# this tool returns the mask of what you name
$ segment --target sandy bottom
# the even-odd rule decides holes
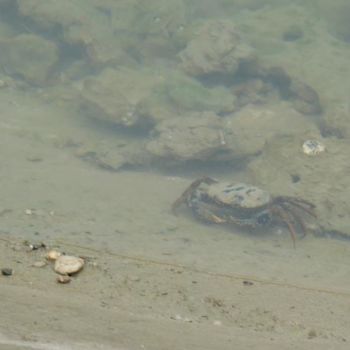
[[[1,152],[0,267],[10,267],[15,271],[11,277],[0,276],[1,288],[0,348],[5,349],[215,349],[348,349],[350,322],[350,243],[308,236],[298,242],[295,250],[285,228],[272,228],[270,232],[252,235],[238,230],[206,225],[196,222],[184,209],[177,218],[168,211],[171,204],[198,173],[188,174],[188,178],[175,177],[149,172],[107,172],[80,161],[65,149],[57,146],[57,142],[67,128],[74,134],[73,126],[67,124],[70,116],[62,116],[39,103],[23,98],[20,105],[11,103],[11,97],[2,95],[0,141]],[[83,271],[67,285],[58,284],[51,266],[33,267],[33,263],[44,260],[45,249],[30,250],[25,240],[31,243],[43,242],[49,247],[86,258],[87,263]]]

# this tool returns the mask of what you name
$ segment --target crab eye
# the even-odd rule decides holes
[[[263,213],[259,215],[258,215],[257,219],[257,223],[260,225],[265,225],[270,223],[271,222],[271,218],[269,214],[265,212],[266,213]]]

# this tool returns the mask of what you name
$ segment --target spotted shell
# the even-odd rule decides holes
[[[207,191],[207,195],[212,198],[216,201],[233,207],[237,207],[250,209],[257,208],[263,206],[267,204],[271,201],[271,197],[269,193],[257,187],[250,185],[242,183],[238,183],[234,184],[226,182],[220,182],[209,185]]]

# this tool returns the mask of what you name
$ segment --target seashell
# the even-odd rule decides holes
[[[46,259],[50,261],[53,261],[57,260],[58,257],[62,255],[61,252],[59,252],[55,250],[50,250],[46,255]]]
[[[74,257],[76,256],[60,255],[55,262],[54,268],[55,272],[56,272],[62,275],[70,275],[74,274],[78,272],[83,268],[84,264],[84,260],[82,258]]]
[[[326,149],[325,145],[320,142],[321,141],[315,140],[306,140],[303,144],[302,146],[303,152],[307,155],[313,156],[318,154],[324,152]]]

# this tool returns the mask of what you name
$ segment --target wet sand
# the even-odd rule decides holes
[[[171,203],[197,174],[188,174],[188,179],[149,172],[110,172],[101,170],[81,161],[56,142],[67,130],[80,132],[67,122],[70,118],[69,113],[58,118],[61,110],[43,105],[37,101],[23,98],[20,104],[13,104],[9,95],[2,95],[2,125],[0,139],[2,152],[0,266],[14,268],[13,277],[1,276],[2,316],[0,320],[0,344],[2,349],[228,349],[236,348],[285,349],[348,349],[350,283],[348,270],[350,243],[308,236],[298,242],[295,250],[285,228],[272,228],[270,232],[259,235],[249,234],[236,230],[197,223],[185,209],[176,218],[169,210]],[[32,267],[33,263],[44,259],[45,250],[30,251],[24,241],[43,242],[49,247],[88,258],[84,270],[67,285],[58,285],[51,264],[41,268]]]
[[[282,282],[284,278],[265,280],[253,275],[221,274],[163,262],[124,256],[88,249],[83,249],[73,245],[62,245],[57,247],[92,259],[81,273],[68,285],[60,285],[55,282],[55,275],[50,266],[39,268],[32,267],[33,262],[43,259],[43,251],[28,251],[27,246],[11,240],[1,242],[1,265],[14,267],[14,276],[2,278],[1,298],[2,302],[1,333],[0,344],[16,349],[143,349],[208,349],[252,348],[271,349],[284,348],[317,349],[347,349],[349,322],[348,317],[349,289],[319,289],[308,286]]]

